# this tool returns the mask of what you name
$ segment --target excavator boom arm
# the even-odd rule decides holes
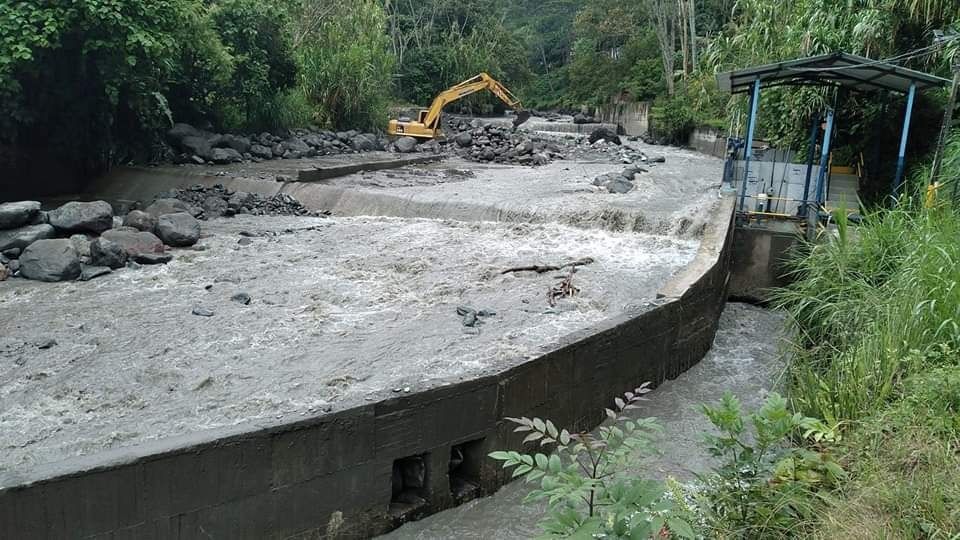
[[[489,90],[511,108],[519,111],[523,110],[520,100],[498,81],[494,79],[484,72],[477,76],[452,87],[440,93],[434,100],[423,122],[425,126],[431,129],[436,128],[443,109],[448,104],[485,89]]]

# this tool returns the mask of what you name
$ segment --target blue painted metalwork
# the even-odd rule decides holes
[[[799,215],[802,217],[806,216],[809,202],[809,194],[813,163],[815,154],[815,148],[818,137],[819,126],[820,122],[820,113],[814,115],[811,124],[810,135],[808,143],[807,168],[805,179],[802,204],[799,209]]]
[[[901,139],[898,156],[896,173],[891,188],[891,195],[895,202],[898,199],[905,167],[905,157],[906,147],[908,139],[916,90],[916,84],[912,83],[909,89],[907,103],[901,135]]]
[[[745,143],[745,166],[744,175],[739,204],[739,211],[743,213],[751,159],[752,157],[752,149],[755,130],[758,107],[760,96],[760,80],[753,81],[753,89],[750,102],[750,114],[747,133],[747,139]]]
[[[826,197],[826,176],[829,163],[829,156],[831,148],[831,139],[834,120],[834,111],[831,110],[827,112],[826,123],[822,146],[818,178],[816,186],[816,203],[815,212],[819,213],[819,210],[825,201]]]
[[[735,166],[739,151],[743,144],[742,139],[735,137],[728,137],[727,141],[726,154],[721,190],[727,192],[736,192],[733,184],[734,178]]]

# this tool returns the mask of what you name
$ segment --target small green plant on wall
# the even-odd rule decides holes
[[[554,451],[549,454],[540,452],[527,454],[510,451],[492,452],[490,457],[503,463],[503,468],[513,468],[513,477],[525,476],[528,482],[539,482],[539,487],[527,495],[527,501],[547,501],[550,511],[540,524],[544,538],[593,538],[597,536],[613,539],[694,538],[695,534],[688,520],[688,511],[667,489],[662,482],[640,478],[625,472],[628,462],[655,452],[653,437],[662,430],[654,418],[633,419],[626,414],[650,391],[648,382],[640,387],[615,399],[615,408],[605,410],[609,421],[594,433],[570,433],[565,429],[559,429],[550,421],[537,418],[508,418],[518,426],[514,431],[528,433],[523,443],[538,442],[541,449]]]

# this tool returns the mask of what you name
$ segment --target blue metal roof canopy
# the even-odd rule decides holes
[[[717,78],[720,90],[733,94],[750,92],[750,116],[748,121],[745,162],[746,168],[740,202],[742,212],[752,152],[752,146],[761,87],[794,86],[824,86],[841,87],[863,92],[880,90],[908,94],[901,137],[896,173],[891,186],[891,193],[894,199],[898,197],[901,186],[905,163],[905,154],[916,91],[947,86],[949,80],[882,61],[845,53],[838,53],[816,56],[752,67],[718,74]],[[817,210],[823,203],[825,178],[833,125],[833,111],[827,111],[820,171],[815,191]],[[809,194],[805,188],[803,211],[815,219],[816,212],[806,212],[809,202]],[[808,161],[808,180],[812,164],[812,143]],[[814,126],[819,122],[819,118],[814,118]]]

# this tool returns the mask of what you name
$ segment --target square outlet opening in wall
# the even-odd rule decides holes
[[[456,505],[462,504],[479,496],[480,490],[481,466],[485,456],[483,450],[483,438],[452,446],[448,471],[451,494]]]
[[[421,454],[395,460],[393,464],[392,477],[392,493],[390,509],[393,514],[409,519],[417,519],[418,511],[426,508],[429,502],[428,480],[429,476],[429,454]]]

